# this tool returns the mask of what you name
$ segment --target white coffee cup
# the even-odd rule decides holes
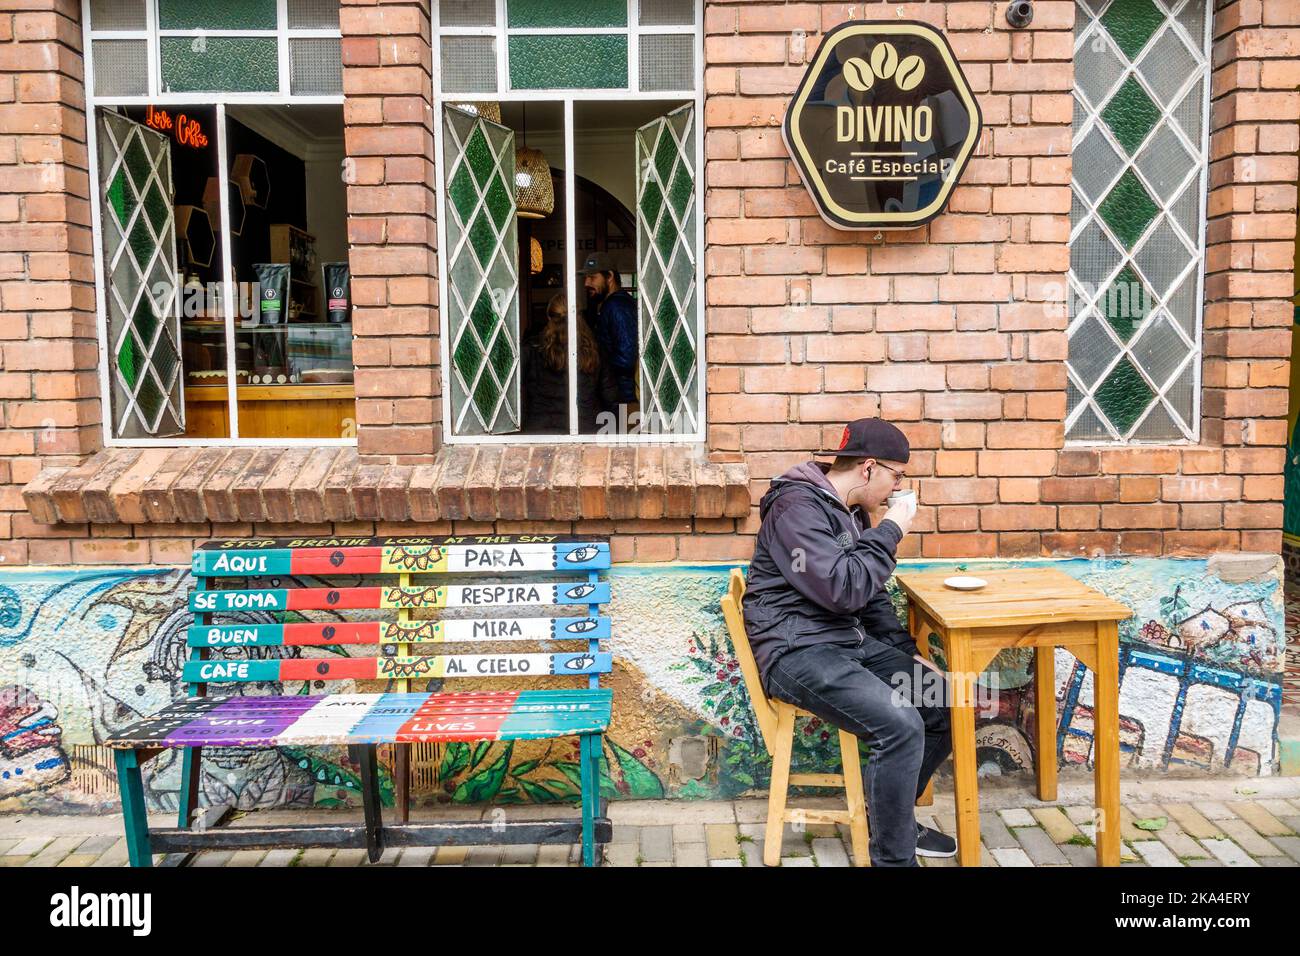
[[[903,505],[912,516],[916,513],[917,504],[915,491],[908,489],[904,489],[893,492],[887,498],[887,505],[891,507],[898,505]]]

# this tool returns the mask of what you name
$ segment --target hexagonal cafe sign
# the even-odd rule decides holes
[[[943,35],[924,23],[902,21],[852,21],[836,27],[824,37],[789,106],[783,128],[786,145],[823,217],[832,225],[846,229],[915,227],[941,213],[980,136],[981,114],[960,67]]]

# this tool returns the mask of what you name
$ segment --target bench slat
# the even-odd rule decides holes
[[[538,618],[483,618],[438,621],[346,622],[192,626],[187,630],[187,645],[191,647],[320,646],[359,644],[412,643],[418,644],[481,641],[542,641],[608,639],[611,633],[611,620],[603,617],[542,617]]]
[[[361,546],[329,548],[240,548],[195,551],[191,568],[195,575],[214,577],[236,577],[270,575],[303,575],[478,572],[487,573],[566,570],[601,570],[610,568],[611,560],[608,542],[577,541],[561,543],[531,543]]]
[[[110,747],[155,746],[264,746],[529,739],[599,732],[608,728],[613,693],[608,688],[580,691],[531,691],[481,695],[488,708],[468,711],[473,694],[384,694],[301,697],[212,698],[207,702],[216,706],[152,718],[129,727],[108,743]],[[247,705],[253,701],[262,701],[261,710]]]
[[[186,661],[182,667],[182,680],[193,683],[355,680],[440,678],[459,677],[504,677],[573,676],[611,672],[613,659],[608,652],[595,653],[509,654],[480,654],[335,658],[319,657],[252,660],[242,659]]]
[[[190,591],[188,608],[194,613],[217,613],[239,611],[258,611],[432,608],[454,607],[601,604],[610,601],[610,583],[604,581],[593,583],[584,582],[489,584],[463,584],[419,587],[381,586],[340,588],[248,589]]]

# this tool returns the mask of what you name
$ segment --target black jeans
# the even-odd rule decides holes
[[[903,651],[867,637],[860,647],[817,645],[790,650],[773,663],[766,678],[769,696],[797,705],[834,726],[848,731],[869,743],[870,755],[863,775],[870,818],[870,853],[872,866],[914,866],[917,831],[914,805],[936,768],[952,752],[946,680]]]

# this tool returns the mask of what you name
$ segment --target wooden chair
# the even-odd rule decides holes
[[[840,729],[839,738],[843,769],[841,774],[791,774],[790,767],[796,717],[812,717],[811,713],[786,702],[769,699],[765,694],[746,631],[741,609],[746,583],[743,572],[738,568],[732,570],[727,594],[720,601],[734,648],[767,750],[773,759],[763,862],[769,866],[779,865],[784,823],[798,821],[809,823],[844,823],[849,826],[855,866],[869,866],[869,836],[862,773],[856,736]],[[826,810],[787,807],[789,785],[843,788],[848,810]]]

